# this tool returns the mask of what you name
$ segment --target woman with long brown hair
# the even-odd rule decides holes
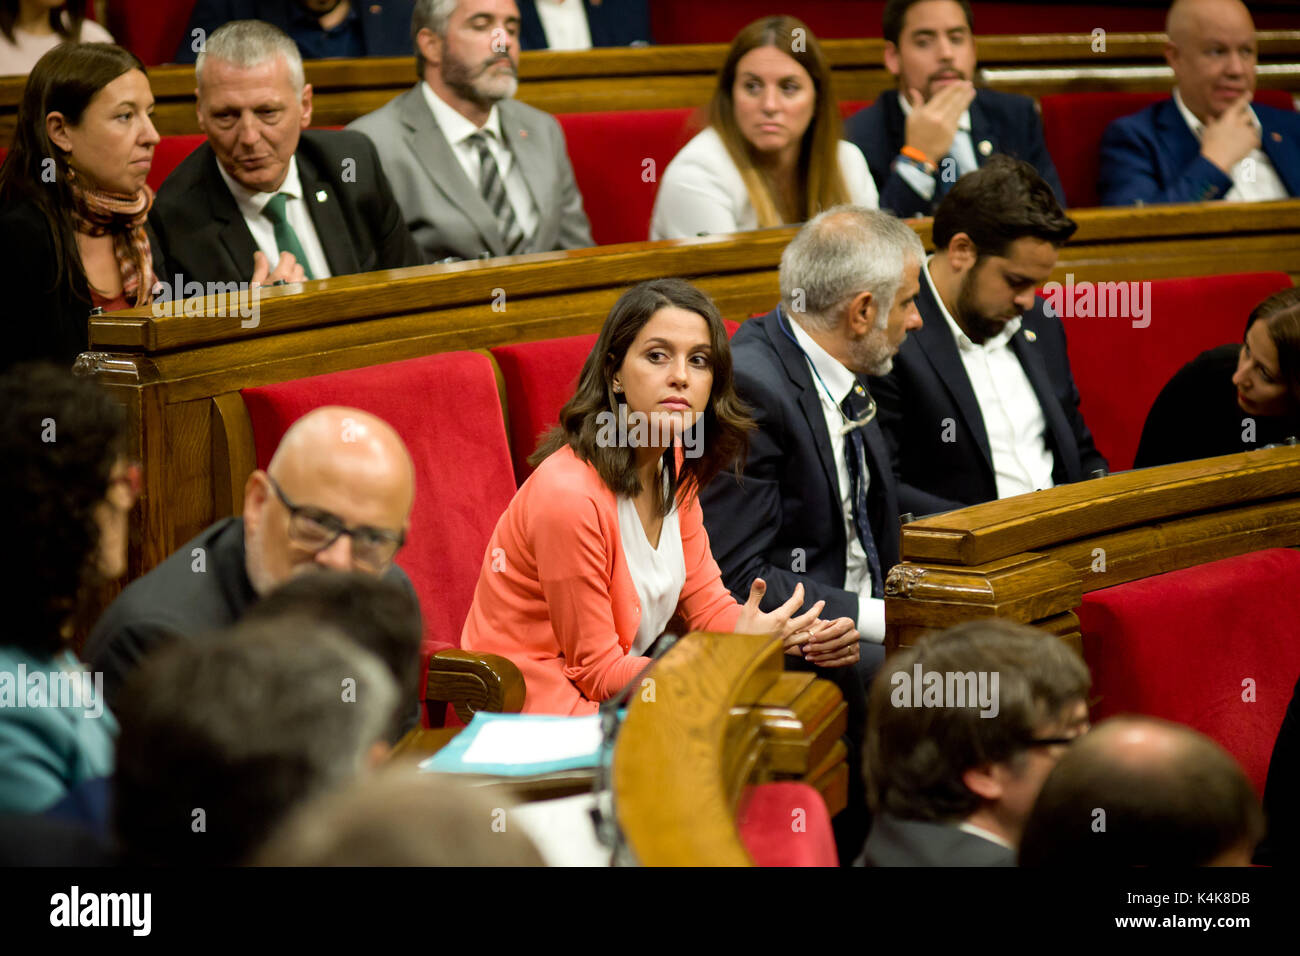
[[[526,681],[525,711],[568,715],[589,713],[639,676],[656,641],[676,618],[689,630],[780,634],[789,654],[808,646],[856,660],[858,633],[851,618],[817,621],[823,601],[801,614],[802,585],[787,603],[766,614],[758,609],[767,585],[756,580],[744,606],[732,597],[711,554],[697,496],[709,480],[743,454],[751,423],[734,390],[729,342],[721,317],[708,297],[681,279],[662,279],[635,285],[616,302],[581,373],[576,392],[561,411],[559,426],[543,440],[532,460],[539,466],[520,489],[493,531],[461,640],[464,649],[504,655],[518,665]]]
[[[111,44],[63,44],[44,55],[32,70],[20,105],[13,142],[0,173],[0,282],[6,287],[11,347],[5,351],[5,363],[38,358],[70,364],[87,346],[87,317],[94,307],[108,311],[151,303],[158,257],[145,223],[154,196],[146,182],[159,136],[152,123],[154,100],[143,65],[132,53]]]
[[[748,24],[734,40],[719,76],[710,109],[710,124],[678,153],[662,175],[651,224],[651,239],[692,237],[798,223],[844,202],[877,209],[878,195],[864,156],[856,146],[841,139],[839,107],[832,90],[830,66],[811,31],[795,17],[773,15]]]
[[[95,42],[113,43],[113,38],[107,30],[93,20],[86,19],[87,0],[0,0],[0,76],[21,75],[29,73],[37,61],[49,50],[63,43]]]

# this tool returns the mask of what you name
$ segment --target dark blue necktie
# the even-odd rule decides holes
[[[845,437],[845,453],[850,479],[853,517],[859,540],[866,554],[872,585],[872,596],[883,597],[883,584],[880,560],[870,525],[867,496],[865,438],[861,427],[851,430]],[[855,385],[841,404],[841,408],[850,421],[855,421],[867,414],[868,400],[860,385]]]

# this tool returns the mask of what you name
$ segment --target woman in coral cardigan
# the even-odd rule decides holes
[[[560,412],[560,425],[544,439],[532,461],[539,467],[520,489],[493,531],[461,641],[464,649],[501,654],[518,664],[526,681],[526,713],[587,714],[639,676],[649,662],[644,655],[676,616],[689,630],[780,634],[787,651],[831,667],[856,661],[858,636],[851,619],[818,621],[824,601],[800,614],[802,587],[785,604],[766,614],[758,610],[766,585],[757,579],[745,604],[739,604],[726,589],[710,551],[697,497],[698,490],[744,451],[750,422],[733,388],[730,348],[725,328],[712,300],[681,279],[646,281],[626,292],[614,306],[580,375],[577,391]]]

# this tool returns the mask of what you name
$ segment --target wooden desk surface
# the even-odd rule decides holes
[[[590,792],[595,788],[597,774],[594,770],[571,770],[525,778],[508,778],[496,776],[457,774],[468,783],[501,793],[519,802],[531,802],[554,799]],[[435,754],[450,742],[463,728],[418,728],[411,729],[394,747],[390,759],[407,759],[421,761]]]

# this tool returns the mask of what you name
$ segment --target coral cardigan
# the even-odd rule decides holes
[[[525,712],[570,715],[589,714],[640,674],[648,659],[627,655],[641,623],[639,601],[621,545],[616,497],[593,468],[566,447],[550,455],[524,483],[497,524],[489,544],[461,640],[463,649],[504,655],[519,667],[526,681]],[[692,630],[732,631],[742,609],[726,588],[710,551],[699,502],[693,495],[677,504],[687,576],[677,610]]]

